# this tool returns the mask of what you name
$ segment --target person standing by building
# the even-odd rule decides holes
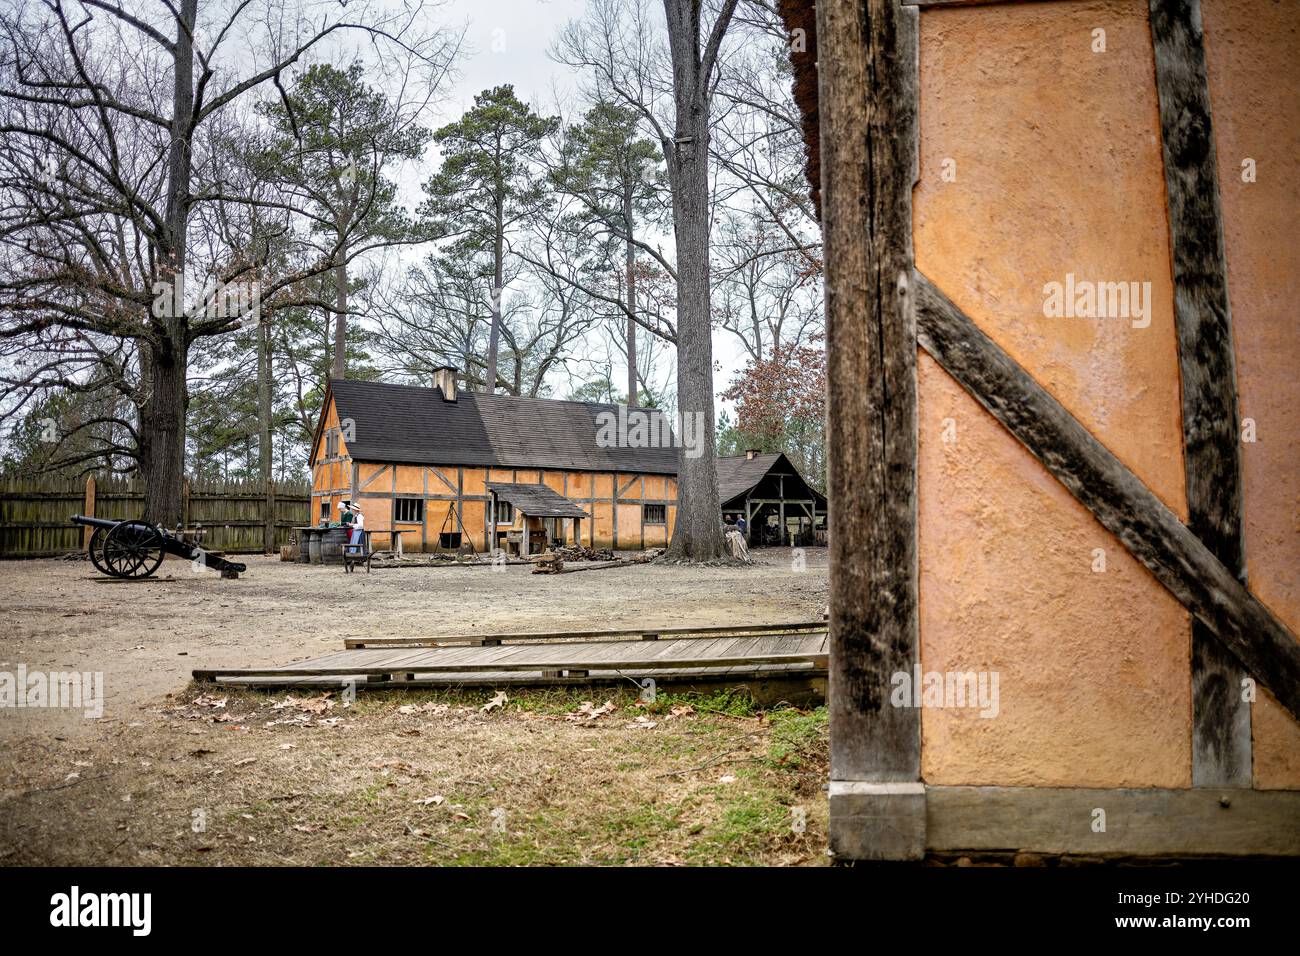
[[[364,517],[360,508],[355,505],[351,505],[351,528],[349,544],[352,548],[352,554],[364,554]]]

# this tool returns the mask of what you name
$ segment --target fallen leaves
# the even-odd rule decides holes
[[[493,698],[480,708],[481,712],[486,713],[490,712],[495,709],[502,707],[508,702],[508,697],[504,691],[497,691]]]
[[[578,710],[564,715],[564,719],[576,723],[588,723],[608,714],[614,713],[617,709],[612,700],[607,700],[602,706],[596,707],[592,701],[585,701],[580,705]]]
[[[335,706],[331,692],[326,692],[317,697],[305,698],[297,698],[289,695],[282,701],[271,705],[271,709],[276,710],[294,709],[311,714],[319,714],[331,709]]]
[[[272,710],[285,713],[287,715],[274,720],[264,722],[263,726],[268,728],[282,725],[299,726],[334,726],[343,719],[339,717],[323,717],[319,716],[333,709],[336,703],[332,698],[332,692],[326,692],[318,696],[302,698],[287,696],[282,700],[268,705]]]

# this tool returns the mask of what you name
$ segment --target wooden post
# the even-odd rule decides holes
[[[1175,316],[1179,354],[1188,526],[1229,571],[1245,583],[1239,422],[1230,302],[1206,64],[1198,0],[1182,3],[1150,0],[1150,17],[1160,114],[1175,293]],[[1243,670],[1239,662],[1201,620],[1192,620],[1192,665],[1193,709],[1192,776],[1194,786],[1248,787],[1252,785],[1251,708],[1242,695]]]
[[[190,482],[188,478],[184,478],[182,485],[182,496],[181,519],[182,527],[188,529],[190,525],[191,495]]]
[[[93,474],[87,477],[83,505],[83,514],[88,517],[95,517],[96,495],[96,480]],[[83,529],[83,549],[89,550],[91,537],[96,529],[86,525]]]
[[[831,536],[829,684],[831,777],[829,797],[831,849],[837,856],[858,859],[920,859],[925,847],[925,789],[920,780],[920,709],[891,704],[894,674],[912,674],[919,663],[916,516],[917,427],[916,336],[913,273],[911,190],[917,174],[918,12],[893,0],[819,0],[817,24],[827,340],[829,491]]]
[[[268,479],[264,482],[262,506],[264,510],[263,523],[263,547],[264,553],[272,553],[275,549],[276,525],[276,492],[274,480]]]

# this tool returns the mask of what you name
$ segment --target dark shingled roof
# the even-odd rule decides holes
[[[584,510],[543,484],[503,483],[489,483],[487,487],[524,514],[533,517],[565,517],[586,518],[590,517]]]
[[[756,456],[751,460],[743,456],[718,458],[717,465],[720,499],[724,503],[744,494],[758,484],[782,456],[778,453],[764,453]]]
[[[598,413],[618,413],[619,406],[460,391],[456,402],[445,401],[439,389],[342,379],[329,382],[340,420],[352,420],[352,437],[346,448],[355,461],[633,472],[673,475],[679,470],[676,447],[633,448],[597,446]],[[644,410],[658,419],[659,412]]]
[[[825,505],[825,496],[803,480],[794,465],[782,453],[761,453],[750,459],[745,456],[719,457],[717,463],[720,499],[723,508],[736,507],[744,496],[762,482],[778,463],[783,464],[784,473],[798,476],[801,483],[821,505]]]

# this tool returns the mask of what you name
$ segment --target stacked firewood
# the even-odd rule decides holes
[[[563,557],[554,550],[546,550],[532,559],[533,565],[532,574],[552,574],[561,572],[564,567]]]
[[[610,549],[596,549],[583,546],[571,545],[551,549],[564,560],[573,561],[603,561],[618,560],[620,556]]]

